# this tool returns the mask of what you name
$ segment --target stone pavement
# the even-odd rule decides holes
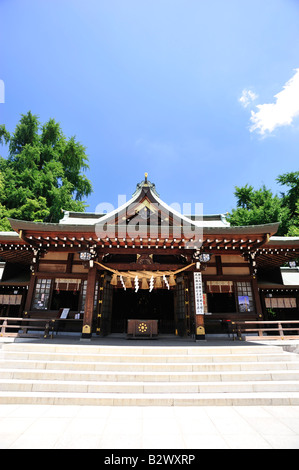
[[[114,449],[205,449],[299,449],[299,406],[249,406],[159,407],[78,406],[32,405],[0,405],[0,449]]]

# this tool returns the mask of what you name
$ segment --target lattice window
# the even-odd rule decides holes
[[[32,309],[40,310],[44,310],[48,309],[52,282],[51,279],[38,279],[36,283],[34,296],[33,298]]]

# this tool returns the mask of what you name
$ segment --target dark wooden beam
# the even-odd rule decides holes
[[[161,264],[157,263],[149,264],[127,263],[102,263],[106,266],[112,269],[114,269],[118,271],[175,271],[184,267],[186,265],[180,264]],[[99,265],[98,268],[100,270],[102,269]]]
[[[222,267],[221,256],[217,255],[215,257],[216,261],[216,265],[217,275],[221,275],[223,274]]]
[[[74,253],[69,253],[68,256],[66,268],[66,273],[70,273],[72,272],[72,268]]]

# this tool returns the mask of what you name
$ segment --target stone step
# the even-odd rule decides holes
[[[253,405],[258,406],[286,406],[288,405],[299,406],[299,392],[267,392],[245,393],[215,393],[165,394],[161,393],[147,394],[142,393],[138,394],[110,393],[111,394],[99,393],[82,393],[32,392],[0,392],[0,404],[32,404],[55,405],[70,405],[117,406],[249,406]]]
[[[299,370],[270,370],[260,371],[254,370],[250,371],[192,372],[142,372],[98,371],[60,370],[48,369],[50,370],[27,369],[0,369],[0,379],[29,380],[52,380],[80,381],[125,382],[154,382],[159,383],[163,382],[167,383],[180,382],[216,382],[239,381],[269,381],[274,380],[278,381],[295,380],[299,380]]]
[[[214,356],[221,355],[252,354],[279,353],[283,350],[277,346],[266,346],[262,345],[254,346],[223,346],[219,347],[201,346],[197,345],[185,347],[147,346],[105,346],[83,345],[62,345],[48,343],[17,343],[2,343],[2,351],[46,352],[74,354],[89,354],[128,355],[132,356],[139,355],[148,355],[153,356],[157,355],[164,356],[174,355],[178,356],[207,355],[212,355]]]
[[[213,383],[209,382],[163,382],[159,383],[153,382],[105,382],[53,380],[34,380],[0,379],[0,391],[37,392],[50,392],[83,393],[146,393],[150,394],[161,393],[165,394],[178,393],[226,393],[271,392],[299,392],[299,381],[295,380],[283,381],[277,381],[217,382]]]
[[[134,356],[123,354],[119,355],[113,354],[94,354],[70,353],[55,352],[5,351],[1,354],[0,359],[7,361],[12,360],[46,361],[85,362],[102,363],[100,362],[111,363],[132,363],[132,359],[134,363],[155,363],[159,364],[172,363],[202,363],[245,362],[277,362],[290,361],[299,362],[299,355],[292,353],[282,352],[259,354],[238,354],[198,355],[134,355]]]
[[[50,361],[18,360],[0,360],[0,368],[17,369],[40,369],[38,370],[49,369],[58,370],[97,371],[137,372],[191,372],[214,371],[222,371],[227,370],[231,371],[238,370],[299,370],[299,361],[261,362],[253,362],[197,363],[139,363],[132,362],[128,363],[104,362],[71,362],[48,360]]]
[[[299,355],[289,352],[285,352],[277,346],[254,346],[210,347],[204,346],[176,347],[62,345],[46,343],[5,343],[0,350],[0,403],[72,404],[81,405],[126,405],[130,406],[171,405],[199,406],[204,405],[278,405],[299,404]]]

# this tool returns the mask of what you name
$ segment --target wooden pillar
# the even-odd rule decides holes
[[[40,251],[38,250],[34,250],[33,253],[33,257],[31,265],[31,274],[26,300],[24,308],[24,316],[26,316],[31,307],[34,293],[35,289],[36,277],[36,271],[37,273],[39,267],[39,263]]]
[[[257,280],[255,275],[253,275],[252,282],[253,291],[254,301],[255,299],[256,312],[259,318],[262,318],[263,316],[263,311],[260,296],[259,294]]]
[[[74,253],[69,253],[68,256],[66,268],[66,273],[72,273],[72,267],[74,255]]]
[[[94,299],[96,279],[97,270],[95,266],[94,266],[89,269],[87,281],[86,296],[84,313],[82,333],[82,338],[91,338],[92,332],[92,325],[94,305]]]
[[[258,318],[261,319],[263,318],[263,311],[260,297],[258,287],[256,275],[257,271],[255,256],[255,254],[250,254],[248,260],[249,258],[250,273],[252,276],[252,286],[253,296],[255,304],[256,312]]]
[[[215,255],[216,265],[217,276],[218,275],[220,276],[223,275],[222,262],[221,255]]]
[[[31,275],[28,290],[25,304],[24,309],[24,315],[26,316],[31,307],[32,301],[33,298],[35,285],[36,277],[34,272],[31,273]]]

